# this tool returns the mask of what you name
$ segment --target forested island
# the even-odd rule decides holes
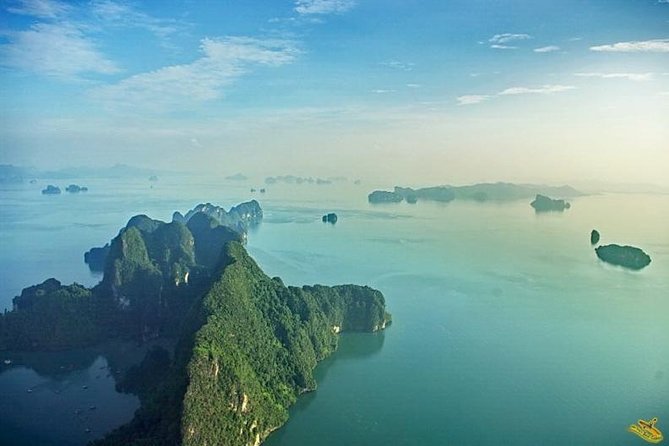
[[[595,249],[597,256],[602,260],[608,263],[634,270],[639,270],[644,268],[651,263],[651,257],[639,248],[631,246],[623,246],[615,244],[611,244],[609,245],[603,245],[596,248]]]
[[[566,197],[576,197],[584,194],[569,186],[552,186],[525,184],[499,183],[484,183],[465,186],[436,186],[416,189],[396,186],[393,191],[384,191],[380,190],[374,191],[368,195],[368,201],[373,204],[384,203],[398,203],[406,200],[409,203],[415,203],[422,200],[428,201],[449,202],[458,199],[482,202],[491,201],[506,201],[533,198],[539,194]]]
[[[108,246],[102,282],[90,289],[77,284],[63,285],[54,278],[26,289],[14,299],[14,309],[0,316],[0,350],[44,351],[96,345],[113,339],[153,340],[165,337],[178,339],[173,353],[158,349],[151,349],[142,363],[129,370],[119,383],[119,389],[137,394],[142,404],[132,421],[93,443],[97,445],[200,445],[204,444],[257,445],[288,419],[288,408],[300,394],[316,388],[312,372],[317,362],[335,351],[340,331],[379,331],[390,322],[383,295],[377,290],[358,285],[286,287],[280,279],[267,277],[245,250],[239,227],[224,226],[213,214],[219,207],[203,204],[199,210],[167,223],[141,215],[133,217]],[[237,209],[247,222],[260,215],[254,205]]]

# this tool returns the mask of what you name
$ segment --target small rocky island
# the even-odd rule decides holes
[[[143,361],[120,376],[119,389],[137,394],[142,404],[132,421],[91,444],[96,446],[137,445],[258,445],[288,420],[288,409],[302,393],[316,389],[313,367],[338,349],[338,333],[348,331],[376,332],[383,329],[391,322],[382,292],[366,286],[352,285],[287,287],[279,277],[268,277],[246,251],[239,228],[263,214],[257,203],[237,206],[227,212],[212,204],[203,204],[168,223],[140,214],[130,219],[108,246],[102,282],[90,289],[77,284],[63,285],[54,278],[26,289],[14,299],[14,310],[0,315],[0,351],[43,351],[88,347],[95,349],[112,340],[146,341],[167,338],[178,340],[172,352],[150,350]]]
[[[65,190],[70,193],[88,192],[88,189],[86,186],[80,186],[76,184],[71,184],[67,186]]]
[[[336,214],[334,213],[329,213],[322,216],[322,222],[325,223],[329,223],[334,224],[337,222],[338,218]]]
[[[48,185],[46,188],[41,191],[42,194],[47,195],[54,195],[61,194],[61,190],[59,187],[52,185]]]
[[[570,204],[564,200],[560,199],[553,199],[549,197],[539,194],[537,194],[535,200],[529,204],[534,208],[536,212],[562,212],[565,210],[570,208]]]
[[[599,242],[600,238],[600,233],[595,229],[594,228],[591,232],[590,239],[591,245],[595,245]]]
[[[609,245],[603,245],[596,248],[595,251],[597,255],[601,260],[611,264],[634,270],[639,270],[644,268],[651,263],[651,257],[639,248],[631,246],[623,246],[615,244],[611,244]]]
[[[396,192],[393,192],[377,190],[378,191],[374,191],[368,195],[368,199],[369,203],[377,204],[380,203],[398,203],[403,201],[404,197],[400,194]]]

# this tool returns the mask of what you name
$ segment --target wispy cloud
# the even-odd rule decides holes
[[[545,85],[538,87],[514,87],[508,88],[498,93],[498,95],[509,95],[532,94],[551,94],[571,90],[576,88],[574,86],[556,85]]]
[[[493,95],[466,95],[456,98],[458,102],[458,105],[471,105],[480,103],[491,99],[498,96],[500,96],[534,94],[541,95],[545,95],[563,92],[575,89],[577,87],[564,85],[544,85],[537,87],[511,87],[503,90]]]
[[[381,65],[391,68],[403,71],[412,71],[414,68],[415,64],[411,62],[404,62],[396,60],[389,60],[391,61],[382,62]]]
[[[157,70],[133,75],[115,84],[95,88],[90,93],[91,97],[104,103],[111,108],[132,108],[137,107],[158,112],[163,112],[221,98],[225,86],[229,85],[256,65],[278,66],[292,62],[301,52],[293,41],[273,39],[259,39],[247,37],[225,37],[214,39],[202,39],[200,49],[203,56],[191,63],[164,67]]]
[[[486,95],[464,95],[456,98],[458,105],[468,105],[477,104],[487,100],[492,96]]]
[[[405,85],[409,88],[420,88],[421,86],[421,84],[413,83],[408,83]]]
[[[23,31],[6,31],[2,34],[9,42],[0,46],[0,64],[6,67],[53,76],[68,78],[75,78],[84,73],[112,74],[120,71],[119,67],[100,52],[92,41],[77,27],[68,23],[38,23]]]
[[[65,3],[55,0],[19,0],[14,2],[13,2],[6,8],[8,12],[15,14],[24,15],[46,19],[53,19],[65,15],[71,11],[72,7]]]
[[[669,39],[652,39],[654,40],[618,42],[613,44],[609,44],[590,47],[590,50],[601,52],[669,52]]]
[[[171,34],[176,32],[183,27],[183,24],[173,19],[160,19],[149,15],[136,9],[132,4],[124,1],[102,0],[95,0],[90,3],[91,12],[96,19],[106,25],[121,28],[140,28],[145,29],[162,39],[166,38]]]
[[[343,13],[353,8],[356,4],[355,0],[296,0],[295,5],[295,11],[300,14],[324,14]]]
[[[377,94],[384,94],[391,93],[395,92],[395,90],[389,89],[374,89],[370,92]]]
[[[532,51],[539,53],[546,53],[558,51],[560,50],[560,46],[550,45],[548,46],[547,46],[536,48]]]
[[[497,34],[493,36],[489,39],[489,42],[503,44],[515,41],[531,39],[531,35],[526,34],[501,33],[503,34]]]
[[[575,76],[584,77],[607,79],[625,79],[633,81],[648,81],[653,79],[654,73],[650,72],[644,73],[613,73],[591,72],[582,72],[578,73],[574,73]]]
[[[120,71],[119,66],[104,54],[97,43],[100,35],[106,31],[118,28],[143,28],[157,36],[163,46],[168,46],[166,37],[184,27],[180,21],[155,18],[138,10],[130,3],[125,0],[95,0],[84,3],[67,3],[57,0],[17,0],[7,6],[6,11],[13,14],[30,16],[38,20],[25,29],[0,31],[0,37],[4,37],[6,43],[0,43],[0,65],[10,68],[51,76],[80,80],[84,74],[113,74]]]
[[[511,45],[507,45],[510,43],[529,39],[533,38],[527,34],[501,33],[503,34],[497,34],[491,37],[488,41],[490,44],[490,48],[499,49],[515,49],[518,47]]]
[[[513,46],[497,44],[492,44],[491,43],[490,48],[497,49],[505,49],[503,50],[511,49],[515,49],[519,48],[517,46]]]

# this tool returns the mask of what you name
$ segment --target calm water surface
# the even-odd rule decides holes
[[[150,190],[148,182],[79,181],[92,189],[87,194],[46,197],[39,194],[41,183],[0,190],[0,306],[8,306],[20,289],[49,277],[91,285],[100,280],[81,262],[85,249],[106,243],[133,214],[142,213],[169,221],[173,210],[186,210],[206,200],[227,207],[254,196],[265,209],[265,222],[249,234],[249,251],[270,276],[279,275],[290,285],[353,283],[368,284],[383,291],[395,323],[383,333],[342,335],[339,351],[317,368],[318,390],[301,398],[291,411],[291,420],[268,439],[267,445],[414,445],[424,443],[452,445],[627,445],[642,442],[625,429],[639,418],[658,417],[669,433],[669,195],[595,195],[576,199],[568,212],[537,215],[525,201],[500,204],[456,202],[447,204],[427,203],[373,206],[366,203],[366,194],[373,186],[341,184],[326,186],[271,186],[266,195],[248,193],[251,183],[161,180]],[[11,432],[30,426],[34,441],[60,435],[72,444],[82,444],[81,423],[67,416],[57,424],[26,424],[31,417],[39,417],[39,405],[29,402],[40,394],[25,392],[28,386],[49,388],[105,365],[103,355],[87,368],[54,378],[27,367],[15,367],[0,374],[0,402],[11,393],[13,417],[5,417],[6,404],[0,403],[0,431]],[[591,228],[600,230],[603,242],[638,245],[650,254],[654,262],[642,272],[630,272],[598,262],[588,241]],[[107,426],[118,425],[130,417],[136,406],[118,404]],[[336,226],[320,223],[321,214],[336,211],[340,219]],[[99,398],[134,398],[115,393],[111,376],[108,389]]]

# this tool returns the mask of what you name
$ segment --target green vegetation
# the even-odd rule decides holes
[[[339,330],[372,331],[383,329],[390,321],[381,292],[369,288],[352,285],[337,286],[287,287],[279,279],[266,276],[249,256],[238,241],[227,244],[221,258],[223,267],[207,291],[193,301],[193,305],[182,322],[183,331],[171,365],[166,366],[166,352],[152,351],[144,362],[129,373],[119,387],[140,395],[143,404],[132,421],[94,444],[99,446],[183,444],[256,445],[287,420],[289,407],[301,393],[315,389],[316,385],[312,372],[317,362],[336,350]]]
[[[101,333],[96,321],[98,305],[94,296],[89,289],[77,284],[62,286],[60,282],[54,279],[49,279],[41,284],[24,289],[20,296],[14,298],[14,311],[0,315],[0,350],[29,350],[37,348],[45,350],[53,350],[88,345],[99,340]]]
[[[221,250],[226,242],[241,239],[239,233],[210,220],[207,215],[198,212],[192,220],[207,219],[206,225],[194,226],[194,233],[185,225],[178,222],[166,223],[141,215],[133,217],[108,246],[102,247],[104,276],[100,284],[90,290],[78,285],[62,286],[53,278],[38,286],[26,288],[15,300],[14,310],[0,318],[0,349],[37,350],[56,350],[93,345],[100,340],[118,337],[146,339],[170,333],[177,336],[180,326],[180,321],[192,303],[193,297],[207,285],[211,275],[219,266]]]
[[[266,276],[244,249],[239,232],[220,225],[214,218],[204,213],[195,213],[186,225],[177,221],[167,224],[142,216],[133,217],[110,244],[103,281],[91,290],[76,284],[64,287],[55,278],[25,289],[14,301],[14,310],[0,317],[0,349],[27,350],[61,349],[95,344],[121,337],[144,339],[171,334],[179,337],[173,357],[161,347],[150,350],[141,364],[131,368],[118,383],[118,390],[138,394],[142,403],[133,420],[93,444],[101,446],[132,445],[257,445],[287,420],[289,407],[300,394],[317,388],[312,371],[318,362],[336,350],[340,331],[375,331],[383,329],[391,321],[380,291],[357,285],[286,287],[280,279]]]
[[[300,393],[315,389],[316,385],[312,372],[317,362],[332,353],[337,347],[337,331],[342,330],[373,331],[384,328],[389,321],[382,293],[369,288],[351,285],[336,287],[285,287],[279,279],[271,279],[263,273],[239,243],[229,243],[227,251],[228,265],[204,298],[202,304],[203,317],[207,321],[197,333],[192,357],[188,366],[188,388],[185,395],[182,423],[183,445],[215,444],[226,445],[257,444],[287,420],[289,407]]]

